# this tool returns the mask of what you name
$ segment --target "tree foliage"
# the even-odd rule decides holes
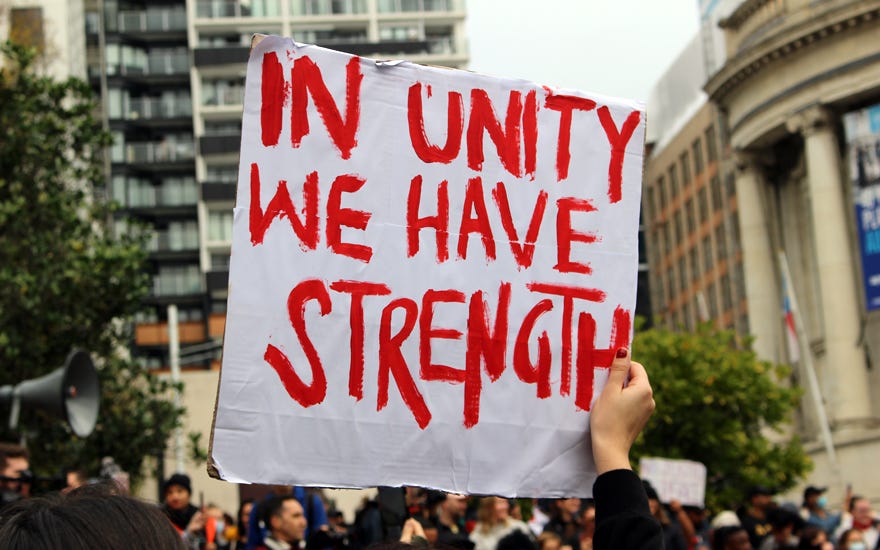
[[[169,384],[134,364],[121,353],[128,339],[126,319],[136,311],[149,289],[144,231],[115,235],[112,229],[113,207],[103,191],[102,151],[112,141],[96,117],[96,103],[89,85],[76,78],[58,82],[36,73],[33,51],[6,42],[0,64],[0,124],[5,134],[0,140],[0,356],[0,385],[13,384],[45,374],[60,366],[72,347],[89,350],[99,370],[102,387],[101,411],[94,434],[80,441],[59,421],[23,413],[19,428],[28,437],[34,470],[48,476],[63,467],[82,467],[96,475],[101,457],[111,456],[138,481],[144,456],[163,449],[170,431],[179,424],[181,412],[166,399]],[[16,435],[8,432],[0,434],[5,440]]]
[[[784,432],[800,397],[800,390],[783,384],[790,369],[762,361],[730,331],[718,330],[706,322],[694,332],[675,332],[659,327],[637,332],[632,346],[635,359],[648,368],[657,408],[634,449],[634,455],[687,459],[703,463],[708,468],[707,506],[715,510],[734,508],[743,501],[750,486],[760,484],[782,491],[790,488],[811,469],[811,463],[796,437],[787,437]],[[768,431],[775,431],[778,437],[768,438]]]

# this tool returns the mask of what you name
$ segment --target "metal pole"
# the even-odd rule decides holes
[[[176,304],[172,304],[167,307],[169,346],[169,356],[171,376],[172,381],[175,385],[174,394],[174,404],[177,409],[181,406],[181,397],[179,389],[179,385],[181,381],[180,362],[180,354],[178,312]],[[183,430],[181,426],[175,429],[175,442],[174,446],[175,462],[175,471],[178,473],[184,473]]]
[[[799,311],[786,256],[783,250],[778,253],[783,277],[783,282],[786,287],[795,324],[795,330],[802,360],[802,365],[806,375],[811,395],[815,408],[824,445],[832,466],[836,471],[838,467],[836,453],[814,365],[811,350],[807,344],[807,338],[804,332],[804,323]]]

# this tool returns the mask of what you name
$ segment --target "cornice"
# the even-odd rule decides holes
[[[723,29],[737,29],[755,13],[759,11],[762,7],[773,0],[745,0],[728,16],[717,23]]]
[[[807,47],[824,41],[831,37],[869,23],[880,18],[880,2],[873,1],[866,3],[862,2],[854,3],[836,11],[825,13],[821,20],[813,20],[788,28],[783,28],[776,37],[751,47],[728,60],[722,68],[709,79],[703,88],[714,102],[722,104],[728,95],[757,73]],[[743,9],[757,9],[770,0],[747,0],[726,22]]]

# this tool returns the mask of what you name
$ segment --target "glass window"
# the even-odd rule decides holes
[[[667,201],[665,180],[662,176],[657,179],[657,185],[659,197],[660,210],[661,212],[666,209]]]
[[[728,274],[724,274],[721,279],[722,295],[722,304],[725,311],[730,309],[733,304],[731,283],[730,278]]]
[[[711,237],[707,234],[702,241],[702,247],[704,262],[704,271],[707,273],[711,272],[713,265],[713,258],[711,246]]]
[[[704,167],[703,163],[702,144],[701,139],[697,138],[692,145],[692,152],[694,167],[695,174],[699,174],[703,172]]]
[[[214,242],[231,242],[232,238],[232,225],[233,213],[230,211],[210,210],[208,213],[208,240]]]
[[[709,214],[708,198],[708,194],[707,190],[705,186],[700,188],[698,194],[699,220],[700,224],[704,223],[708,220]]]
[[[691,179],[691,174],[689,158],[689,154],[685,152],[680,155],[680,162],[682,181],[682,185],[686,186],[690,183]]]
[[[707,153],[707,157],[710,162],[716,161],[718,157],[717,154],[717,147],[716,143],[715,130],[713,126],[711,126],[706,129],[705,133],[705,137]]]
[[[681,292],[684,293],[687,288],[687,276],[685,259],[683,256],[679,258],[678,264],[679,286]]]
[[[713,202],[713,208],[716,212],[723,208],[723,201],[720,178],[716,175],[717,176],[713,176],[710,182],[711,189]]]
[[[683,235],[683,231],[681,211],[677,211],[674,216],[675,232],[675,245],[678,245],[682,243],[684,239]]]
[[[692,279],[695,283],[700,279],[698,252],[696,246],[690,250],[689,255],[691,274]]]
[[[647,191],[646,202],[646,216],[650,223],[654,222],[656,215],[655,190],[653,187],[648,187]]]
[[[670,181],[671,195],[671,199],[675,200],[674,199],[678,194],[678,180],[677,169],[674,164],[669,167],[668,176]]]
[[[214,271],[228,271],[229,267],[230,259],[230,255],[226,253],[222,254],[211,254],[211,269]]]
[[[723,224],[716,227],[715,234],[717,257],[720,259],[725,259],[727,255],[725,233]]]
[[[713,283],[708,286],[707,290],[708,304],[709,309],[710,317],[714,319],[718,317],[718,305],[715,284]]]
[[[687,225],[688,235],[693,235],[696,231],[696,225],[694,212],[693,205],[693,200],[689,198],[685,204],[685,210]]]

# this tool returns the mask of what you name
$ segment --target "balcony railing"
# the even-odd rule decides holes
[[[126,11],[118,14],[118,30],[121,32],[155,32],[182,31],[186,30],[186,14],[185,10],[168,10],[154,11]]]
[[[146,163],[185,161],[194,159],[194,142],[169,143],[165,142],[127,143],[122,149],[114,147],[114,153],[112,157],[112,162]]]
[[[128,62],[112,63],[107,63],[107,75],[123,75],[127,76],[148,75],[179,75],[188,74],[189,70],[189,58],[186,52],[179,52],[181,53],[151,55],[147,57],[145,63]],[[93,76],[97,76],[98,72],[93,69],[92,72]]]
[[[214,91],[203,90],[203,105],[208,106],[238,106],[243,104],[244,92],[244,86],[240,87],[230,88]]]
[[[187,117],[192,115],[192,103],[187,101],[176,101],[172,102],[164,101],[158,98],[138,98],[129,100],[129,108],[125,118],[129,120],[152,119],[165,119],[181,117]]]
[[[234,0],[202,0],[197,2],[196,9],[197,17],[202,18],[230,18],[253,17],[269,17],[281,15],[280,0],[256,0],[246,3]]]

